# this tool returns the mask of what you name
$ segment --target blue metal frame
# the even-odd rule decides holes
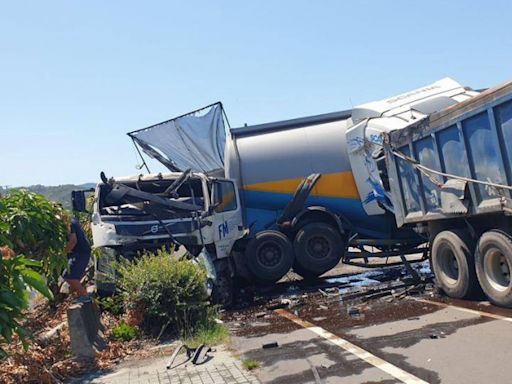
[[[468,164],[469,176],[477,180],[475,168],[477,159],[474,159],[464,124],[465,121],[482,113],[486,114],[487,119],[493,140],[498,144],[496,156],[496,160],[500,169],[504,170],[504,179],[507,185],[511,185],[512,179],[511,161],[512,157],[512,146],[507,147],[503,130],[496,117],[496,108],[508,102],[512,102],[512,92],[511,92],[475,107],[448,119],[439,126],[431,125],[424,121],[400,131],[390,134],[386,146],[400,149],[407,146],[412,157],[419,161],[419,156],[416,143],[427,138],[432,140],[434,159],[442,172],[446,172],[446,161],[442,152],[442,144],[438,134],[451,127],[456,126],[463,152],[460,159]],[[420,194],[418,201],[421,211],[409,212],[405,198],[404,187],[404,177],[400,170],[399,160],[389,153],[387,154],[390,177],[396,178],[398,188],[393,192],[398,224],[412,222],[419,222],[437,218],[460,217],[460,214],[447,214],[440,212],[429,212],[425,194],[425,184],[419,171],[415,170],[414,179],[409,181],[409,189],[412,183],[417,183]],[[500,211],[502,207],[498,202],[494,203],[494,197],[483,196],[478,185],[469,183],[470,198],[473,203],[472,209],[469,214],[476,214]],[[503,195],[510,200],[512,194],[507,190]]]

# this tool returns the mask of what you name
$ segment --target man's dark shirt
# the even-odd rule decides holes
[[[71,233],[75,233],[77,238],[77,243],[70,253],[70,256],[85,255],[89,255],[91,251],[91,247],[83,230],[78,221],[74,217],[71,222]]]

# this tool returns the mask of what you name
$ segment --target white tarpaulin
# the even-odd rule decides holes
[[[178,170],[182,171],[189,168],[197,172],[207,172],[224,168],[224,152],[226,136],[221,103],[217,103],[203,110],[158,124],[129,134],[149,156],[158,160],[173,171]]]

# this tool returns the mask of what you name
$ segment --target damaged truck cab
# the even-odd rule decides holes
[[[209,177],[203,174],[187,171],[133,176],[108,179],[103,176],[103,181],[97,185],[92,209],[91,226],[94,247],[101,250],[99,257],[95,260],[96,286],[99,293],[105,295],[113,293],[115,289],[115,278],[114,261],[120,258],[133,259],[145,252],[151,252],[174,245],[183,245],[193,256],[198,256],[206,248],[219,259],[227,258],[230,254],[233,244],[245,234],[242,224],[241,204],[238,191],[234,182],[225,178]],[[209,266],[210,277],[215,279],[215,267]],[[208,255],[204,262],[209,263],[216,262]],[[75,205],[76,210],[82,210]]]
[[[179,244],[183,244],[192,250],[196,248],[202,248],[207,245],[214,245],[217,255],[222,258],[228,256],[232,243],[243,236],[241,225],[241,206],[237,190],[233,181],[219,178],[211,178],[199,173],[186,172],[144,175],[111,179],[97,185],[96,194],[91,221],[94,247],[113,247],[124,255],[144,250],[153,250],[169,245],[169,239]]]

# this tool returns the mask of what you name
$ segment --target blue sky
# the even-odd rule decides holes
[[[131,142],[125,133],[178,115],[219,100],[223,101],[232,126],[266,122],[346,109],[358,104],[403,92],[448,76],[474,88],[491,86],[512,78],[512,40],[510,36],[511,2],[429,1],[203,1],[69,1],[1,1],[0,7],[0,139],[2,158],[0,165],[0,185],[57,184],[97,181],[102,169],[109,175],[136,174],[137,159]]]

